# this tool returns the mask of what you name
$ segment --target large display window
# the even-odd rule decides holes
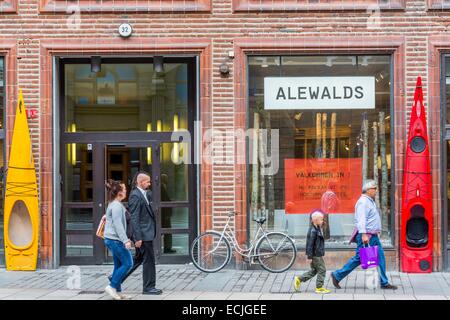
[[[346,245],[354,227],[354,206],[361,193],[363,179],[376,179],[380,186],[376,201],[380,209],[382,217],[382,243],[389,247],[392,243],[391,175],[393,164],[391,148],[392,96],[391,55],[353,55],[321,56],[248,56],[248,107],[247,120],[248,128],[259,128],[253,139],[248,139],[247,152],[248,213],[251,239],[257,224],[252,220],[257,216],[266,216],[268,230],[285,230],[301,245],[305,244],[310,212],[318,207],[327,214],[325,232],[327,246],[336,247]],[[278,162],[276,173],[267,169],[268,158]],[[278,130],[278,147],[275,151],[277,135],[274,130]]]

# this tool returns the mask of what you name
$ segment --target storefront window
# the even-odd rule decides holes
[[[447,248],[450,249],[450,141],[448,136],[446,136],[447,141]],[[445,73],[446,95],[446,126],[450,125],[450,57],[445,57]]]
[[[327,246],[338,247],[347,244],[354,226],[354,206],[361,193],[363,179],[376,179],[379,183],[379,192],[376,200],[382,212],[382,240],[385,245],[391,245],[391,154],[391,60],[390,55],[354,56],[252,56],[248,58],[249,82],[248,128],[278,129],[279,141],[278,156],[278,170],[269,175],[260,169],[270,155],[273,161],[271,134],[265,139],[261,129],[256,143],[248,142],[248,188],[250,227],[250,234],[252,238],[257,225],[252,219],[257,216],[266,216],[268,230],[286,230],[300,245],[304,245],[309,224],[309,213],[317,208],[327,213],[327,224],[324,230]]]
[[[0,266],[5,266],[4,245],[4,233],[3,229],[4,219],[4,212],[3,208],[4,202],[4,182],[5,184],[4,167],[5,158],[4,149],[4,100],[5,96],[4,73],[4,59],[0,57]]]
[[[188,103],[187,80],[187,63],[164,63],[164,68],[162,72],[155,72],[151,63],[143,64],[114,64],[102,63],[100,72],[91,72],[91,64],[65,64],[65,90],[66,94],[65,107],[65,132],[121,131],[175,131],[179,129],[187,129],[187,107]],[[178,128],[174,128],[174,118],[176,114]]]
[[[447,248],[450,249],[450,140],[446,140],[447,150],[447,185],[446,190],[447,188]]]

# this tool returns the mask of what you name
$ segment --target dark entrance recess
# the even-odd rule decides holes
[[[171,156],[190,149],[193,160],[194,148],[182,149],[179,142],[171,141],[172,132],[185,129],[192,133],[194,126],[196,98],[195,81],[196,77],[195,58],[164,58],[164,68],[155,72],[152,58],[126,59],[102,58],[100,72],[92,73],[90,69],[90,59],[66,59],[60,59],[60,131],[61,183],[62,197],[61,220],[61,265],[113,263],[101,239],[95,237],[95,230],[106,208],[104,183],[107,178],[125,181],[129,193],[133,176],[139,170],[150,172],[152,183],[151,191],[154,205],[157,209],[157,237],[154,242],[158,263],[184,263],[188,261],[189,245],[196,236],[197,215],[196,196],[196,168],[194,164],[175,164]]]

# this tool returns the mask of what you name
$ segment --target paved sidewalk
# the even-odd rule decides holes
[[[241,270],[227,269],[211,274],[203,273],[191,265],[157,265],[157,287],[165,291],[161,296],[145,296],[141,294],[142,288],[141,267],[123,284],[123,291],[136,300],[236,300],[396,300],[450,300],[450,273],[408,274],[392,271],[388,275],[392,284],[399,286],[398,290],[384,290],[377,287],[372,273],[357,269],[341,282],[342,289],[336,290],[333,286],[328,272],[325,280],[326,285],[332,292],[327,295],[315,295],[315,279],[302,284],[299,293],[293,290],[293,277],[303,271],[293,270],[278,274],[260,270]],[[0,269],[0,300],[23,299],[30,300],[94,300],[111,299],[103,291],[108,282],[106,275],[112,271],[112,266],[82,266],[78,267],[63,267],[53,270],[39,270],[35,272],[14,272]]]

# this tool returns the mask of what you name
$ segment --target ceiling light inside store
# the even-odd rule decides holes
[[[295,119],[295,120],[299,121],[301,119],[302,113],[303,112],[298,112],[300,113],[296,113],[294,117]]]
[[[265,58],[262,58],[262,60],[261,67],[265,68],[268,67],[267,58],[263,57]]]
[[[164,71],[164,67],[163,58],[162,56],[154,56],[153,61],[153,68],[156,73],[160,73]]]
[[[91,56],[91,72],[96,73],[97,73],[101,71],[101,57],[99,56]]]
[[[364,56],[361,64],[363,66],[368,66],[368,61],[369,57],[368,56]]]
[[[326,66],[331,67],[333,64],[333,60],[337,59],[335,58],[337,57],[327,57]]]

